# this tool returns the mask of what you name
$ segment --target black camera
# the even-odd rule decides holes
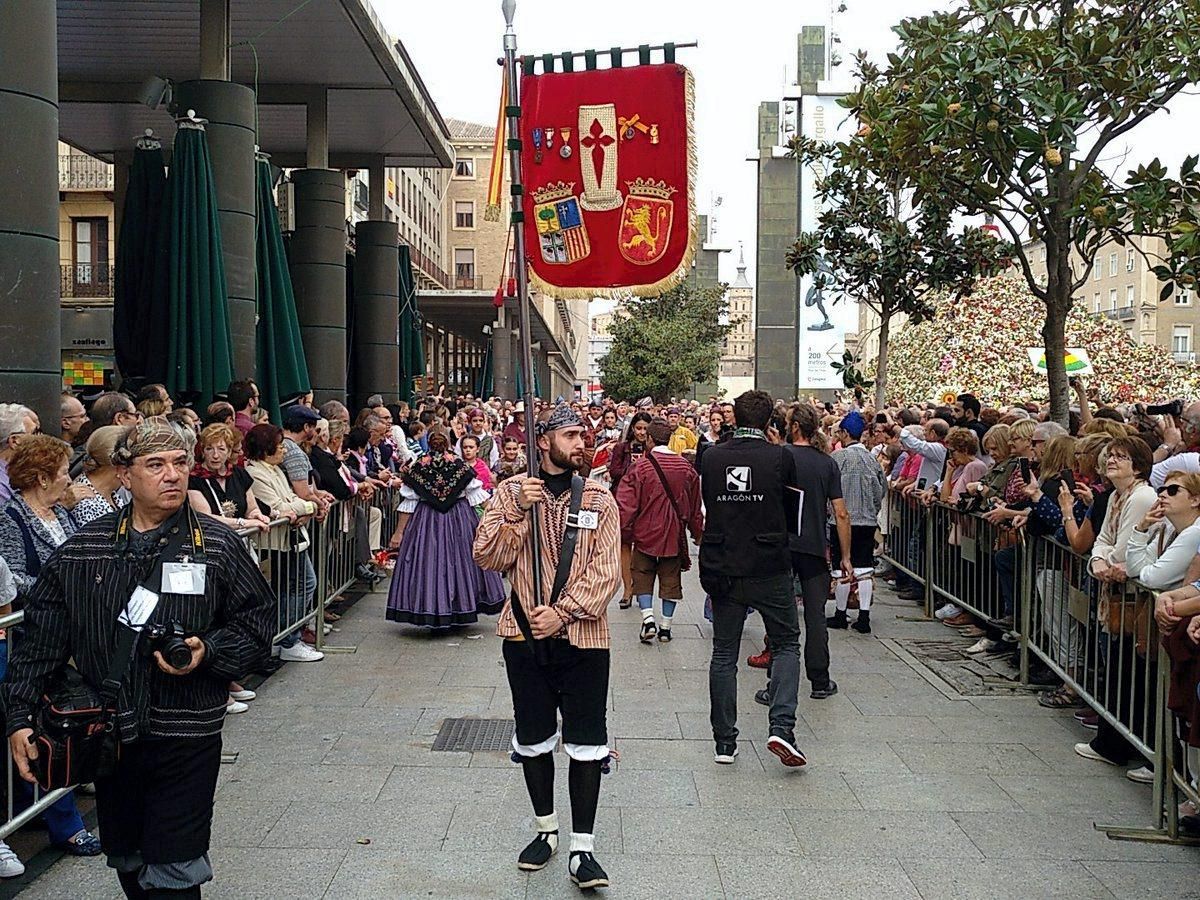
[[[1147,405],[1145,408],[1145,412],[1150,415],[1165,415],[1177,417],[1181,416],[1183,411],[1183,401],[1180,399],[1176,399],[1165,404]]]
[[[176,669],[184,669],[191,663],[192,651],[185,641],[187,635],[181,625],[175,622],[148,624],[143,630],[141,643],[143,655],[150,657],[156,651],[160,652],[165,662]]]

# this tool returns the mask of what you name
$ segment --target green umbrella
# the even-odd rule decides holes
[[[257,383],[261,393],[260,405],[268,411],[272,422],[281,422],[279,404],[308,392],[311,387],[301,338],[292,285],[274,198],[271,166],[265,158],[257,160],[257,228],[256,247],[258,296],[257,347]]]
[[[150,137],[139,140],[130,168],[116,255],[113,316],[113,343],[116,361],[124,383],[135,387],[138,383],[162,381],[165,376],[162,348],[167,342],[168,327],[166,246],[162,236],[163,211],[166,177],[161,145]]]
[[[524,394],[524,382],[522,372],[522,366],[520,360],[517,360],[515,367],[516,397],[521,398]],[[542,397],[539,372],[535,361],[534,372],[534,388],[532,393],[536,397]]]
[[[404,395],[415,392],[414,378],[424,376],[426,368],[424,350],[423,321],[418,307],[415,280],[413,275],[409,246],[401,244],[399,248],[400,300],[399,344],[400,352],[400,381]]]
[[[491,396],[494,391],[493,352],[494,335],[488,342],[478,378],[475,387],[476,396],[481,398]]]
[[[172,397],[187,402],[207,403],[220,391],[225,391],[233,376],[232,351],[216,194],[206,135],[202,125],[183,119],[176,134],[164,215],[169,267],[167,296],[169,313],[165,384]]]

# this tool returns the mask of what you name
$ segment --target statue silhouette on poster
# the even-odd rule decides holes
[[[822,315],[823,321],[808,326],[807,330],[817,332],[830,330],[834,327],[825,308],[824,301],[825,288],[832,286],[834,278],[832,267],[822,255],[818,260],[817,267],[812,277],[812,281],[805,298],[805,308],[816,306]]]

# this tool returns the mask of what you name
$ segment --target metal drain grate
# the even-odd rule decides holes
[[[509,719],[448,718],[443,720],[432,747],[432,751],[505,751],[510,749],[515,727],[513,720]]]

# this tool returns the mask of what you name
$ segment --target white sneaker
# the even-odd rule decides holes
[[[235,700],[244,702],[256,699],[256,692],[248,689],[244,689],[239,691],[231,691],[229,695],[231,697]]]
[[[272,645],[271,650],[271,658],[279,658],[281,651],[281,647],[278,645]]]
[[[966,650],[966,652],[973,655],[982,653],[994,647],[996,642],[986,637],[981,637],[978,641]]]
[[[227,714],[239,714],[247,712],[250,707],[245,703],[232,699],[232,694],[231,699],[227,704],[226,711]]]
[[[25,867],[14,851],[4,842],[0,840],[0,878],[12,878],[20,876],[25,873]]]
[[[946,603],[935,612],[935,616],[938,620],[954,617],[962,611],[954,603]]]
[[[284,661],[291,661],[304,662],[319,661],[324,658],[324,654],[318,651],[301,641],[299,641],[291,647],[284,647],[280,649],[280,659]]]
[[[1154,780],[1154,772],[1145,765],[1139,768],[1127,770],[1125,774],[1127,779],[1134,782],[1144,784],[1152,784]]]
[[[1074,752],[1083,758],[1104,763],[1111,766],[1121,765],[1105,757],[1093,749],[1089,742],[1081,742],[1074,745]]]
[[[323,635],[327,636],[332,632],[333,628],[332,624],[328,623],[323,623]]]

